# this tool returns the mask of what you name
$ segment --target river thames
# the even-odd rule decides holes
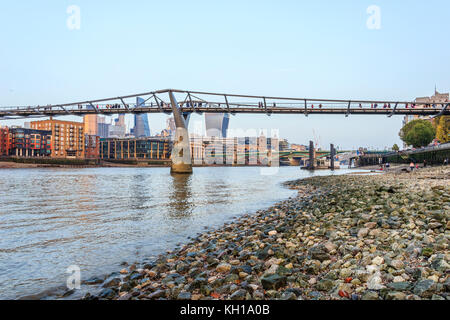
[[[0,299],[41,298],[53,295],[64,288],[68,274],[67,267],[75,265],[80,267],[82,280],[95,276],[101,276],[119,269],[122,262],[150,261],[156,255],[172,249],[207,229],[216,228],[238,216],[265,208],[278,201],[295,195],[295,191],[285,188],[280,184],[284,181],[317,175],[330,175],[331,171],[317,171],[313,173],[294,167],[281,167],[276,175],[260,175],[260,168],[252,167],[234,168],[195,168],[192,176],[171,176],[168,168],[19,169],[1,170],[0,200]],[[334,174],[343,174],[349,170],[339,170]]]

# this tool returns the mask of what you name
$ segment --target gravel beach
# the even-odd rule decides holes
[[[152,263],[128,266],[104,279],[93,278],[83,284],[103,286],[99,294],[87,294],[83,299],[163,299],[186,300],[218,299],[223,300],[255,300],[272,299],[295,300],[419,300],[423,299],[450,300],[449,258],[450,216],[450,167],[435,167],[409,173],[401,172],[373,175],[344,175],[316,177],[285,183],[286,187],[298,190],[298,195],[264,210],[240,218],[216,230],[204,233],[182,247],[159,257]]]

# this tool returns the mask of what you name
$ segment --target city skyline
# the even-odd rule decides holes
[[[145,114],[136,114],[120,113],[113,115],[86,115],[82,117],[78,116],[58,116],[59,120],[73,121],[77,122],[81,119],[84,123],[85,133],[92,135],[98,135],[103,138],[148,137],[163,137],[172,135],[174,132],[173,114],[164,115],[166,118],[164,122],[166,126],[160,131],[155,131],[152,136],[149,127],[149,116],[153,117],[162,115],[157,113]],[[234,119],[235,113],[209,113],[185,113],[186,119],[186,123],[192,133],[196,136],[212,137],[243,136],[258,136],[257,132],[275,132],[280,133],[280,129],[275,127],[267,128],[260,127],[258,128],[229,128],[230,119]],[[438,91],[436,86],[434,95],[425,97],[417,97],[411,104],[418,103],[429,104],[430,107],[436,107],[449,102],[449,93],[443,93]],[[289,141],[290,143],[307,145],[312,140],[317,148],[321,149],[325,149],[329,146],[323,142],[322,137],[318,131],[313,128],[310,136],[303,137],[303,140],[299,140]],[[362,148],[370,150],[391,150],[393,145],[386,145],[382,147],[370,144],[362,145],[344,146],[334,143],[337,149],[356,150]],[[5,120],[4,122],[14,123],[11,127],[21,127],[28,128],[30,122],[25,119]],[[431,120],[430,116],[412,116],[408,115],[402,117],[402,126],[412,119],[417,118],[422,118]],[[270,119],[275,116],[282,117],[286,115],[272,114],[269,116],[256,113],[251,117],[264,117]],[[145,100],[138,96],[136,106],[145,104]],[[364,113],[351,114],[352,117],[366,117]],[[106,105],[106,108],[118,108],[121,106],[120,105]],[[391,108],[391,103],[385,103],[384,108]],[[325,117],[340,117],[342,116],[329,114]],[[372,108],[380,107],[380,104],[372,104]],[[304,116],[303,112],[294,116],[300,117]],[[288,140],[289,138],[279,134],[281,138]],[[137,127],[140,133],[136,136],[135,132]],[[307,115],[311,117],[315,115],[311,113]],[[47,118],[42,116],[41,120]],[[314,108],[314,103],[310,107]],[[191,117],[195,120],[190,121]],[[388,120],[392,118],[389,115]],[[246,114],[238,114],[241,116]],[[323,115],[319,113],[318,116]]]
[[[188,5],[180,1],[171,1],[167,4],[130,1],[127,5],[98,1],[77,1],[76,5],[80,8],[80,29],[69,29],[66,23],[70,15],[66,11],[71,2],[63,1],[43,4],[27,3],[2,3],[0,13],[0,35],[8,44],[8,49],[1,52],[0,57],[9,64],[3,64],[0,75],[1,105],[18,105],[58,103],[153,90],[169,87],[228,92],[245,94],[363,99],[411,100],[418,97],[431,95],[436,84],[438,91],[448,92],[450,88],[448,74],[450,63],[445,57],[450,45],[444,40],[450,25],[445,15],[450,6],[447,2],[440,1],[431,6],[415,0],[407,4],[388,1],[375,1],[380,10],[380,28],[368,28],[370,1],[362,1],[356,4],[321,1],[314,3],[300,3],[296,1],[286,1],[280,6],[268,1],[258,2],[258,6],[248,3],[229,2],[225,5],[201,1]],[[307,143],[315,134],[320,137],[324,146],[332,143],[347,148],[362,146],[381,148],[401,143],[398,134],[402,124],[402,117],[383,118],[324,116],[301,117],[239,115],[230,119],[230,129],[280,129],[280,135],[295,143]],[[155,133],[165,128],[166,115],[152,115],[148,123]],[[132,42],[142,43],[139,50],[126,50],[109,44]],[[193,46],[188,42],[192,34],[204,39],[201,47]],[[431,43],[434,50],[413,50],[420,43]],[[203,16],[186,25],[185,16]],[[166,52],[172,43],[176,43],[182,50]],[[23,48],[23,40],[35,49],[32,54]],[[433,17],[426,25],[418,23],[424,16]],[[155,39],[151,42],[142,42],[149,34]],[[153,19],[146,19],[146,12],[153,12]],[[200,119],[193,114],[191,124]],[[13,121],[1,121],[1,125],[9,125]],[[113,23],[118,20],[127,22],[119,25]],[[165,19],[168,13],[175,19]],[[22,20],[12,19],[20,14]],[[166,30],[163,37],[159,30]]]

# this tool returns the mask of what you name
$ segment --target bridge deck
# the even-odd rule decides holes
[[[211,93],[169,89],[133,95],[71,103],[41,106],[22,106],[0,107],[0,119],[73,115],[80,116],[88,114],[102,114],[107,115],[127,113],[161,113],[172,114],[172,109],[166,96],[170,91],[177,95],[181,110],[186,113],[217,113],[246,114],[302,114],[306,115],[313,114],[373,115],[417,115],[430,116],[449,115],[448,102],[435,104],[418,104],[414,102],[385,101],[313,99],[303,98],[290,98]],[[129,100],[141,97],[146,101],[139,106]]]
[[[220,108],[212,108],[182,108],[183,112],[190,113],[225,113],[229,112],[232,114],[304,114],[308,115],[311,114],[343,115],[391,115],[393,110],[387,109],[373,109],[369,108],[353,109],[348,110],[340,108],[328,108],[314,109],[308,108],[305,112],[305,109],[293,108],[273,108],[268,111],[254,108],[230,108],[229,110]],[[99,109],[98,111],[85,109],[75,110],[48,110],[36,111],[24,109],[12,110],[0,110],[0,117],[5,118],[45,117],[50,116],[63,116],[70,115],[81,116],[89,114],[99,114],[108,115],[130,113],[136,114],[143,113],[162,113],[171,114],[171,108],[163,108],[162,110],[152,107],[144,107],[129,109],[124,108],[110,109]],[[397,109],[394,115],[414,115],[433,116],[438,114],[442,109]],[[443,114],[450,115],[450,110],[446,110]]]

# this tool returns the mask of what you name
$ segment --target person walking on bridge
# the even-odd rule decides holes
[[[411,162],[410,165],[410,171],[413,172],[415,167],[415,166],[414,162]]]

